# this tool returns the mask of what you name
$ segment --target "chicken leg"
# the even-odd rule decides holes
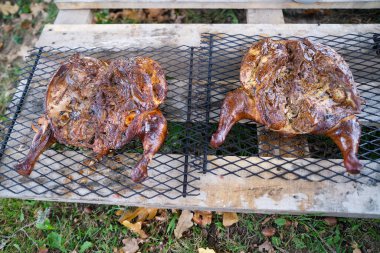
[[[361,128],[359,123],[354,115],[352,115],[343,119],[338,125],[328,131],[326,134],[329,137],[334,141],[339,148],[342,153],[344,160],[344,164],[348,172],[352,174],[358,174],[362,167],[362,165],[357,157],[358,150],[361,131]]]
[[[46,117],[42,117],[38,120],[39,126],[36,134],[33,139],[31,146],[27,155],[24,160],[16,165],[15,167],[18,173],[22,175],[26,176],[30,175],[33,169],[34,165],[41,153],[42,153],[54,143],[56,142],[55,138],[53,137],[53,133],[48,120]]]
[[[259,117],[255,108],[254,103],[254,99],[249,96],[247,92],[244,89],[240,88],[233,91],[229,92],[223,102],[222,108],[221,108],[219,125],[217,130],[212,136],[210,144],[213,148],[217,148],[224,143],[226,137],[231,129],[233,125],[242,119],[249,119],[253,120],[257,122]]]
[[[138,129],[137,135],[142,142],[144,151],[142,157],[133,170],[131,174],[131,177],[134,182],[139,182],[144,180],[148,176],[147,171],[148,164],[149,164],[155,154],[163,144],[167,134],[167,122],[165,118],[162,113],[158,109],[153,111],[147,112],[141,115],[141,119],[136,123],[138,124],[137,131]]]

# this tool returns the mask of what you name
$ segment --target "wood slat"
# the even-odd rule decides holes
[[[88,24],[92,23],[92,19],[93,15],[92,16],[92,11],[88,9],[83,9],[85,10],[60,10],[54,22],[54,24]]]
[[[369,32],[375,32],[380,30],[380,24],[362,24],[358,25],[346,24],[262,24],[238,24],[234,25],[218,24],[114,24],[110,25],[102,24],[97,25],[46,25],[36,46],[49,46],[58,47],[62,46],[71,47],[84,47],[88,48],[99,47],[115,47],[119,48],[142,47],[150,46],[154,47],[187,45],[190,46],[200,46],[201,42],[201,34],[206,32],[215,33],[274,36],[300,36],[298,37],[310,36],[343,35],[352,33],[357,34],[361,34]]]
[[[315,3],[305,4],[300,3],[290,0],[273,0],[269,1],[259,0],[233,0],[229,1],[211,0],[206,1],[204,0],[110,0],[106,1],[96,0],[55,0],[55,1],[59,9],[96,9],[135,8],[170,8],[205,9],[286,9],[302,9],[319,8],[359,9],[363,9],[380,8],[380,2],[373,0],[320,0]]]

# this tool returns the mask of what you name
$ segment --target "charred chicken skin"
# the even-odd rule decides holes
[[[76,54],[59,68],[48,85],[45,102],[45,115],[38,120],[39,127],[32,127],[37,131],[28,154],[24,160],[16,166],[17,172],[23,175],[29,175],[40,154],[53,143],[57,142],[78,147],[92,149],[99,159],[114,149],[119,149],[137,136],[142,142],[144,151],[142,157],[133,170],[131,176],[133,182],[141,181],[147,177],[147,167],[152,158],[164,142],[167,132],[167,122],[158,107],[165,99],[167,92],[167,84],[164,73],[159,64],[150,58],[140,57],[129,59],[116,60],[108,62]]]
[[[278,40],[264,39],[252,45],[242,60],[240,72],[240,79],[242,87],[228,93],[222,105],[218,130],[213,134],[210,145],[215,148],[223,144],[228,133],[234,124],[242,119],[249,119],[264,125],[270,129],[289,136],[304,134],[319,134],[328,136],[337,144],[343,155],[345,168],[349,173],[358,174],[362,166],[357,157],[361,129],[355,114],[360,113],[361,98],[359,97],[353,77],[348,65],[340,55],[331,48],[305,39],[301,40]]]

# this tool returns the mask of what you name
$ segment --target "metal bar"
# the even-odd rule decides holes
[[[187,190],[187,179],[188,175],[189,157],[189,134],[191,123],[191,114],[192,92],[193,72],[193,61],[194,47],[190,47],[190,56],[189,77],[188,86],[187,107],[187,116],[185,128],[186,129],[185,138],[186,138],[185,145],[185,157],[184,172],[183,187],[183,191],[182,196],[186,198]]]
[[[37,66],[41,56],[44,47],[40,47],[37,54],[31,71],[28,77],[27,82],[22,93],[20,100],[16,108],[16,110],[12,119],[11,124],[8,129],[7,134],[6,134],[0,150],[0,159],[1,159],[4,153],[7,144],[14,126],[20,112],[21,112],[21,108],[24,102],[24,100],[27,94],[29,87],[34,75]]]
[[[207,136],[209,126],[210,114],[210,102],[212,79],[211,77],[212,73],[212,56],[213,38],[214,34],[210,34],[209,40],[208,57],[208,73],[207,80],[206,101],[206,111],[205,128],[205,133],[204,137],[206,138]],[[207,171],[207,165],[208,161],[207,157],[208,153],[208,140],[206,139],[204,141],[203,172],[204,175]]]

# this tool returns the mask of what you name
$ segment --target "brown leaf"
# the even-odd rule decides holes
[[[13,5],[9,2],[11,1],[7,1],[4,3],[0,4],[0,12],[4,14],[5,15],[11,15],[15,14],[19,10],[19,6],[17,4]]]
[[[138,242],[136,238],[125,238],[127,239],[123,239],[122,241],[124,245],[125,246],[121,248],[120,252],[123,253],[134,253],[138,251],[139,249]]]
[[[193,219],[193,213],[188,210],[183,210],[179,218],[178,222],[174,231],[174,234],[177,239],[181,238],[183,233],[193,226],[192,217]]]
[[[163,222],[168,220],[168,218],[167,211],[164,209],[162,209],[160,213],[160,216],[156,216],[155,218],[158,222],[159,221]]]
[[[21,21],[28,20],[32,21],[31,20],[33,19],[32,14],[28,13],[24,13],[20,14],[20,17]]]
[[[195,223],[199,225],[204,227],[205,226],[209,224],[211,224],[212,220],[212,212],[210,211],[194,211],[193,220]]]
[[[275,251],[271,243],[270,243],[267,239],[264,243],[258,246],[258,251],[264,253],[264,252],[267,253],[274,253]]]
[[[210,249],[207,247],[206,249],[202,248],[200,248],[198,249],[198,253],[214,253],[216,252],[212,249]]]
[[[3,48],[4,44],[1,40],[0,43],[0,50]]]
[[[29,20],[24,20],[20,23],[22,24],[20,25],[23,30],[27,30],[31,28],[32,24],[33,23]]]
[[[238,215],[235,213],[226,212],[224,213],[223,214],[223,225],[226,227],[228,227],[238,222],[239,220]]]
[[[166,17],[165,19],[164,14],[166,10],[162,9],[148,9],[146,10],[147,14],[147,19],[150,20],[157,20],[161,22],[164,20],[168,19],[168,17]]]
[[[149,220],[153,219],[156,215],[158,210],[157,208],[148,208],[140,207],[132,211],[125,211],[121,217],[119,218],[119,222],[123,222],[125,220],[131,221],[135,219],[137,216],[137,221],[142,221]]]
[[[122,224],[133,232],[139,235],[140,237],[144,239],[148,237],[146,233],[141,229],[142,225],[142,222],[131,223],[130,221],[126,220],[125,219],[122,223]]]
[[[41,12],[44,12],[45,4],[43,3],[34,3],[30,5],[30,9],[33,17],[37,17]]]
[[[38,249],[38,253],[48,253],[48,249],[49,248],[43,247]]]
[[[115,215],[120,216],[124,213],[124,210],[120,209],[116,211],[115,214]]]
[[[351,253],[362,253],[362,252],[359,247],[357,243],[355,242],[353,242],[351,246],[352,246],[353,250],[353,252]]]
[[[267,227],[262,230],[262,234],[267,237],[271,237],[272,236],[276,233],[276,229],[272,227]]]
[[[334,226],[337,225],[337,219],[334,217],[325,217],[324,220],[326,224],[330,226]]]
[[[128,19],[136,21],[141,21],[145,19],[145,13],[140,9],[124,9],[122,12],[122,16],[124,19]]]
[[[265,225],[266,223],[272,219],[272,217],[268,217],[266,218],[265,218],[263,222],[262,221],[261,225]]]
[[[89,214],[93,213],[92,212],[92,208],[88,207],[86,207],[83,209],[84,213]]]

